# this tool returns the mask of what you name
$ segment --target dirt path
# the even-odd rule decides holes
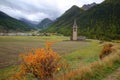
[[[118,79],[120,76],[120,67],[112,73],[110,75],[103,79],[104,80],[118,80]]]

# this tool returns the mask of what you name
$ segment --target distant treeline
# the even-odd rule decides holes
[[[57,33],[0,33],[0,36],[45,36],[58,35]]]

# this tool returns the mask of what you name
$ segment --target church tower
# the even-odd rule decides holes
[[[72,40],[77,40],[77,27],[76,20],[74,20],[73,29],[73,33]]]

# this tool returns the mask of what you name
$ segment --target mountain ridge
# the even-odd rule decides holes
[[[87,10],[91,8],[96,5],[98,5],[94,2],[90,4],[86,4],[81,7],[82,9]]]
[[[19,20],[30,26],[34,28],[36,28],[36,27],[38,24],[38,22],[28,20],[24,18],[20,18]]]
[[[98,38],[105,39],[120,39],[120,35],[119,37],[120,31],[120,22],[119,24],[120,20],[120,15],[119,17],[120,11],[119,12],[120,6],[120,4],[115,2],[117,4],[111,3],[107,2],[109,1],[105,1],[100,4],[97,4],[97,5],[87,10],[82,10],[80,7],[80,10],[75,10],[75,11],[70,8],[68,11],[70,12],[66,14],[65,13],[60,17],[58,18],[56,22],[52,23],[54,24],[50,26],[46,31],[51,32],[56,32],[66,35],[70,35],[68,36],[72,35],[72,27],[74,19],[78,20],[77,21],[78,27],[78,34],[80,35],[84,35],[88,37],[89,38],[95,38],[100,39]],[[70,17],[67,17],[68,16]]]
[[[0,12],[0,32],[20,32],[29,31],[33,29],[35,28],[33,28],[21,21],[11,17],[3,12],[1,10]]]
[[[43,19],[39,24],[38,23],[36,27],[40,29],[45,29],[50,26],[53,22],[51,19],[47,18]]]

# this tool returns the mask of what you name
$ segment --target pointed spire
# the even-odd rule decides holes
[[[72,26],[77,27],[76,19],[74,19],[74,25]]]

